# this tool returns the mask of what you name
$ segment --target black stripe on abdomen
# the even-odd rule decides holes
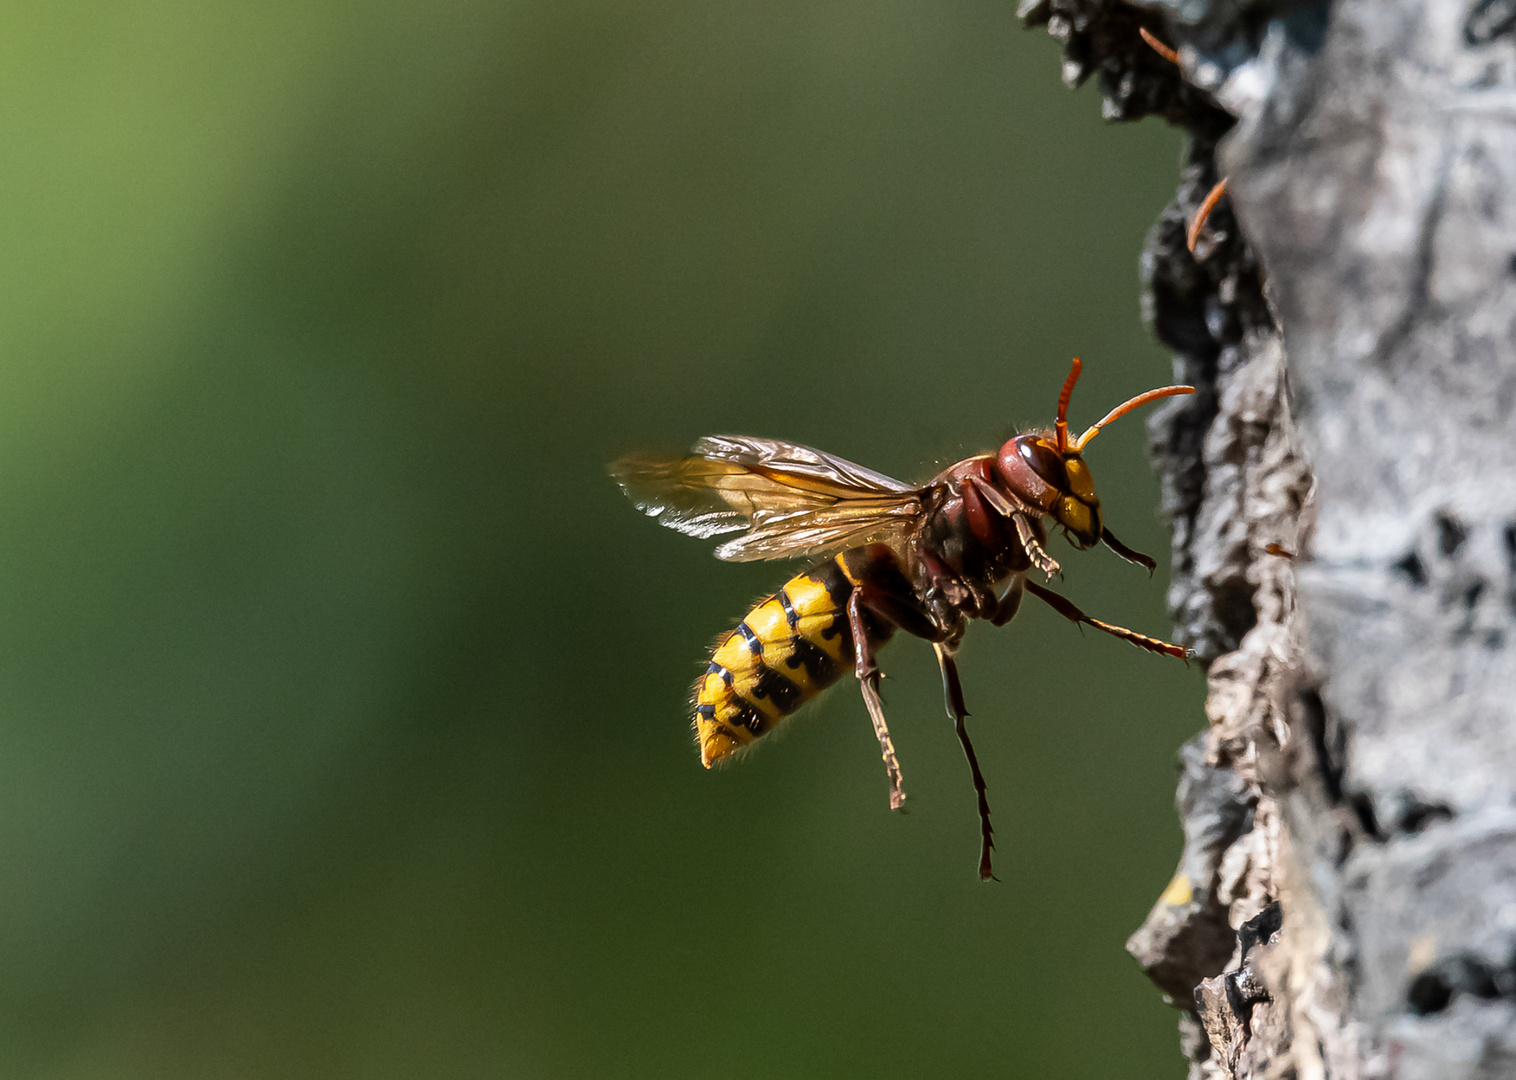
[[[841,664],[804,637],[797,634],[792,641],[791,653],[782,662],[787,669],[798,674],[803,671],[806,680],[820,689],[831,685],[841,675]]]

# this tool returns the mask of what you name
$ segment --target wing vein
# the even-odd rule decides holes
[[[718,546],[716,556],[727,561],[747,561],[816,555],[872,541],[899,542],[917,522],[923,509],[923,490],[833,455],[802,445],[745,436],[719,435],[699,439],[688,456],[674,458],[626,457],[611,465],[610,472],[638,508],[668,527],[700,539],[741,532]]]

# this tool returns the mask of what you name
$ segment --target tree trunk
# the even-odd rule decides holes
[[[1438,1079],[1516,1076],[1516,333],[1516,0],[1147,0],[1027,0],[1021,14],[1064,43],[1068,81],[1098,74],[1112,119],[1159,113],[1193,133],[1178,198],[1153,229],[1143,258],[1153,332],[1176,352],[1177,373],[1200,390],[1156,416],[1152,429],[1174,533],[1173,609],[1180,635],[1209,667],[1208,729],[1185,747],[1178,802],[1187,840],[1178,873],[1128,947],[1182,1013],[1181,1034],[1193,1077]],[[1225,173],[1230,191],[1191,256],[1182,235],[1202,196]],[[1177,68],[1140,39],[1139,25],[1180,50]]]

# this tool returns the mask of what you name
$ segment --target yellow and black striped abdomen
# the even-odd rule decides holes
[[[694,689],[694,724],[703,764],[707,767],[743,748],[787,718],[852,667],[854,652],[847,614],[847,600],[862,577],[882,555],[871,547],[852,549],[791,579],[775,594],[760,601],[734,629],[719,640],[707,669]],[[869,639],[880,644],[892,635],[893,627],[869,619]],[[895,564],[893,553],[884,548],[892,569]]]

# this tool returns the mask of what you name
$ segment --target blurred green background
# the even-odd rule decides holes
[[[705,773],[688,732],[687,693],[711,640],[793,567],[729,564],[635,513],[603,473],[620,452],[680,450],[706,431],[739,431],[806,441],[910,480],[1050,416],[1071,355],[1087,359],[1075,424],[1169,377],[1167,359],[1139,325],[1136,251],[1173,184],[1180,137],[1157,125],[1105,127],[1094,91],[1066,92],[1054,43],[1018,28],[1011,0],[641,0],[90,2],[11,3],[0,47],[0,605],[0,1076],[76,1080],[153,1078],[1179,1076],[1173,1017],[1122,949],[1175,864],[1174,749],[1199,721],[1200,674],[1073,628],[1037,604],[1003,632],[976,625],[961,665],[998,828],[998,885],[977,882],[974,798],[926,646],[904,638],[882,656],[910,812],[890,815],[876,746],[856,691],[844,685],[736,768]],[[1141,422],[1123,421],[1089,455],[1113,527],[1132,546],[1166,553]],[[1068,594],[1098,616],[1164,634],[1163,584],[1103,553],[1077,554],[1058,540]]]

